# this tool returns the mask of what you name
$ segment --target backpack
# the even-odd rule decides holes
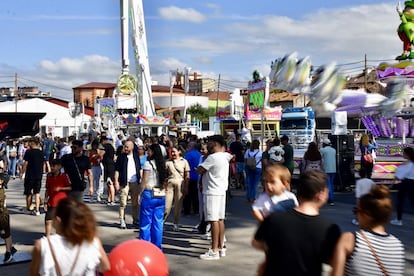
[[[253,156],[249,156],[246,160],[246,164],[247,168],[252,170],[256,169],[256,166],[257,164],[255,156],[256,156],[258,152],[256,152]]]

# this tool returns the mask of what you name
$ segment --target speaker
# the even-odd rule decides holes
[[[332,143],[332,147],[336,149],[337,153],[345,153],[350,152],[354,153],[355,149],[354,140],[354,136],[352,135],[329,135],[328,137]]]
[[[350,189],[350,187],[355,185],[355,174],[354,170],[355,166],[354,156],[354,152],[337,152],[337,173],[335,179],[335,189],[338,191],[343,191],[349,189]]]

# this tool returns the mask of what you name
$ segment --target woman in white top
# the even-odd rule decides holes
[[[153,144],[149,146],[147,156],[147,161],[144,165],[143,170],[143,175],[139,189],[140,193],[139,200],[141,205],[140,210],[140,232],[139,230],[140,239],[148,241],[162,249],[162,243],[165,203],[165,193],[167,174],[164,157],[161,148],[159,144]]]
[[[400,240],[394,236],[386,232],[385,226],[388,224],[392,211],[392,203],[389,190],[385,185],[376,185],[371,188],[369,193],[364,195],[359,199],[356,212],[360,227],[360,230],[355,232],[347,232],[342,234],[336,246],[333,259],[331,276],[354,275],[404,275],[405,256],[404,247]]]
[[[259,140],[253,140],[248,150],[246,150],[244,158],[245,158],[246,168],[245,167],[246,177],[246,186],[247,190],[246,193],[246,197],[247,201],[251,203],[255,202],[257,195],[258,187],[262,172],[262,152],[259,148],[260,144]],[[248,159],[254,159],[255,166],[251,168],[249,167],[249,163]]]
[[[408,161],[398,167],[395,173],[396,178],[401,181],[398,192],[397,199],[397,207],[396,205],[397,213],[397,218],[391,221],[390,223],[398,226],[402,226],[402,218],[404,202],[407,196],[410,200],[412,205],[414,206],[414,149],[410,147],[403,148],[403,157]]]
[[[83,203],[75,201],[71,198],[65,198],[60,201],[55,210],[55,216],[53,220],[53,225],[56,229],[56,233],[47,237],[43,237],[36,241],[32,253],[32,261],[30,269],[30,275],[49,275],[53,276],[58,274],[65,275],[96,275],[96,271],[104,272],[110,269],[110,262],[103,248],[100,240],[97,236],[97,227],[95,218],[91,209]]]

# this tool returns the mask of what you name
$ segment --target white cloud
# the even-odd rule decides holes
[[[193,9],[185,9],[172,6],[159,9],[159,13],[165,21],[171,32],[178,35],[164,37],[158,25],[154,29],[159,32],[156,45],[152,45],[148,40],[151,78],[162,85],[169,85],[169,70],[182,69],[186,66],[192,67],[191,72],[197,72],[203,76],[218,79],[219,73],[222,79],[233,80],[242,88],[244,80],[250,80],[252,71],[256,69],[264,75],[268,73],[271,60],[297,50],[299,56],[309,56],[316,66],[336,61],[342,63],[361,61],[356,67],[362,73],[364,54],[368,56],[368,66],[372,66],[386,59],[392,59],[401,53],[403,43],[399,40],[396,30],[400,22],[394,4],[385,4],[365,5],[342,9],[322,10],[304,15],[299,18],[279,16],[272,14],[264,15],[250,14],[249,21],[241,20],[247,16],[227,13],[218,7],[206,4],[216,17],[214,23],[221,28],[214,28],[210,25],[197,24],[194,31],[181,31],[182,23],[175,29],[174,21],[184,21],[199,23],[206,21],[208,17]],[[72,87],[94,81],[115,82],[121,73],[121,61],[98,55],[90,55],[82,57],[66,57],[58,60],[44,59],[34,68],[15,68],[9,65],[0,64],[0,75],[10,75],[16,72],[24,78],[48,85],[44,86],[46,91],[51,91],[54,96],[67,98],[72,96]],[[25,85],[37,85],[26,80]],[[135,67],[131,56],[131,68]],[[147,32],[152,29],[147,24]]]
[[[4,75],[8,72],[17,72],[19,86],[38,86],[43,92],[51,92],[54,97],[70,100],[72,99],[73,92],[72,88],[90,82],[111,82],[115,83],[121,73],[120,62],[111,60],[107,57],[96,55],[91,55],[80,58],[62,58],[57,61],[47,60],[43,60],[33,69],[29,68],[21,69],[6,67],[0,64],[0,75]]]
[[[194,23],[201,23],[206,20],[206,17],[201,13],[191,8],[185,9],[174,6],[170,6],[168,7],[163,7],[158,10],[159,14],[163,19],[177,21],[186,21]]]
[[[264,73],[269,70],[270,61],[297,50],[300,57],[309,56],[315,65],[327,64],[333,61],[344,63],[360,61],[359,70],[362,71],[364,64],[364,56],[367,55],[369,67],[379,63],[378,60],[392,59],[399,54],[402,48],[402,43],[399,39],[396,30],[400,22],[394,6],[389,4],[377,4],[375,5],[364,5],[339,9],[324,9],[296,18],[272,15],[251,15],[252,22],[247,22],[243,20],[225,21],[220,29],[214,29],[200,25],[196,32],[181,33],[179,38],[170,37],[162,44],[174,49],[174,53],[180,58],[187,57],[186,62],[195,62],[189,66],[202,68],[206,65],[217,64],[217,72],[223,72],[219,65],[230,57],[238,61],[232,72],[227,72],[236,78],[239,74],[250,75],[250,71],[257,67]],[[240,18],[244,16],[232,15],[232,18]],[[260,62],[268,60],[268,64]]]

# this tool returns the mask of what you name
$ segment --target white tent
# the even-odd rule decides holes
[[[46,114],[39,122],[41,130],[45,132],[52,132],[53,135],[62,137],[72,135],[76,128],[76,133],[79,133],[81,129],[86,123],[88,124],[91,118],[90,116],[82,113],[75,118],[72,118],[69,113],[69,109],[65,107],[55,104],[39,98],[32,98],[30,99],[26,99],[15,101],[10,101],[0,102],[0,112],[25,112],[29,113],[36,112],[45,112]]]

